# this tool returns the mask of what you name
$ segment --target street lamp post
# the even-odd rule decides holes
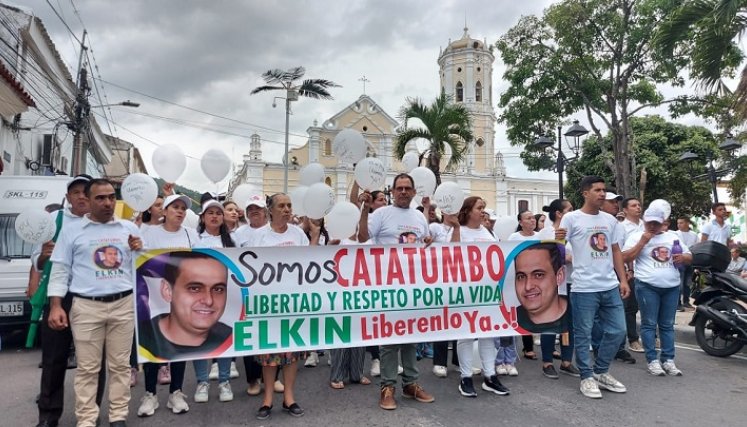
[[[292,101],[297,101],[299,95],[297,90],[291,88],[287,90],[286,97],[275,97],[272,106],[276,107],[277,105],[275,101],[278,99],[285,99],[285,131],[284,152],[285,150],[284,159],[284,188],[283,192],[287,194],[288,190],[289,160],[289,125],[290,107]]]
[[[566,163],[576,159],[581,151],[580,138],[590,132],[580,124],[578,120],[574,120],[572,125],[563,135],[561,125],[557,129],[557,148],[552,148],[553,140],[545,135],[541,135],[535,140],[534,145],[538,148],[543,149],[551,148],[557,152],[557,156],[555,168],[558,174],[559,195],[559,199],[564,199],[564,190],[563,175]],[[566,141],[570,149],[574,154],[573,158],[566,157],[562,150],[562,136],[566,136]],[[568,138],[573,138],[573,146],[570,145]]]
[[[728,168],[717,170],[714,164],[715,157],[713,151],[708,151],[706,154],[706,166],[707,172],[704,174],[698,175],[692,178],[697,179],[708,178],[711,186],[714,203],[719,203],[718,199],[717,186],[719,178],[729,173],[730,169]],[[725,153],[729,154],[741,147],[740,143],[733,139],[732,135],[727,135],[723,143],[719,144],[719,149]],[[692,163],[697,160],[700,160],[700,156],[694,152],[687,151],[680,156],[680,160]]]

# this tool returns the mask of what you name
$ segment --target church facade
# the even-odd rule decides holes
[[[503,155],[495,150],[495,128],[496,118],[492,96],[492,78],[494,57],[491,49],[485,40],[471,39],[466,28],[461,39],[451,42],[440,52],[438,60],[441,89],[450,95],[454,102],[463,103],[472,114],[474,140],[469,142],[465,160],[452,170],[442,171],[442,181],[457,182],[466,194],[481,196],[486,202],[487,208],[493,209],[499,216],[514,215],[525,208],[540,213],[542,207],[557,197],[557,181],[514,177],[507,176]],[[383,162],[388,172],[388,185],[396,174],[404,172],[404,166],[392,155],[397,128],[402,125],[385,111],[370,96],[362,95],[348,106],[320,124],[316,121],[307,129],[308,139],[306,144],[289,152],[289,190],[298,186],[298,171],[306,164],[317,162],[324,166],[326,173],[325,181],[335,192],[339,200],[346,200],[354,181],[353,165],[338,161],[332,151],[332,142],[337,133],[346,128],[352,128],[364,134],[368,147],[368,156],[375,156]],[[247,183],[261,189],[266,194],[272,194],[283,190],[284,163],[268,163],[263,159],[260,135],[252,135],[249,153],[243,156],[243,163],[231,180],[228,191],[229,195],[237,185]],[[417,145],[412,141],[408,146],[408,151],[418,151]]]

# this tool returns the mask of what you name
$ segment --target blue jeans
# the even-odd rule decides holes
[[[655,341],[657,325],[661,344],[660,360],[663,362],[667,360],[674,360],[675,354],[674,341],[674,322],[680,294],[680,287],[662,288],[653,286],[645,282],[635,279],[636,294],[641,314],[641,336],[647,362],[651,362],[657,359],[657,352],[655,348]]]
[[[194,360],[193,362],[196,378],[198,383],[203,382],[209,382],[209,372],[211,361],[210,359],[204,359],[202,360]],[[218,358],[217,360],[219,372],[219,382],[227,382],[230,378],[231,357],[228,358]]]
[[[574,341],[577,366],[580,370],[582,379],[590,378],[595,374],[602,374],[608,372],[610,364],[618,350],[619,344],[624,338],[626,333],[625,316],[622,299],[618,287],[607,291],[582,293],[578,292],[571,292],[571,305],[573,316]],[[597,315],[601,334],[597,356],[592,367],[589,348],[591,343],[592,329]]]
[[[506,337],[498,337],[494,338],[494,345],[497,350],[496,358],[495,361],[496,365],[501,364],[506,364],[515,365],[517,358],[516,342],[514,336],[510,336]]]

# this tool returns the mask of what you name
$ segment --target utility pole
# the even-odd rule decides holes
[[[87,49],[85,45],[86,31],[84,31],[81,43],[77,77],[78,77],[76,97],[74,107],[74,120],[71,127],[74,132],[74,137],[72,159],[72,177],[86,172],[86,163],[87,145],[83,140],[83,133],[88,129],[88,117],[90,109],[90,105],[88,101],[88,94],[90,89],[88,85],[87,69],[83,65],[83,57],[84,53]]]

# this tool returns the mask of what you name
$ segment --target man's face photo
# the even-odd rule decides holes
[[[552,263],[550,252],[544,249],[530,249],[520,252],[515,259],[515,289],[518,300],[527,312],[531,321],[535,323],[548,323],[559,319],[565,311],[566,305],[559,302],[559,286],[565,283],[565,275],[563,266],[555,273]]]
[[[195,345],[179,338],[192,337],[206,337],[212,327],[219,321],[225,310],[227,297],[227,268],[215,258],[207,257],[206,258],[186,259],[181,261],[175,283],[169,284],[166,280],[162,281],[161,290],[163,298],[170,304],[171,309],[167,324],[167,330],[163,332],[174,344]]]
[[[115,268],[120,265],[119,252],[116,247],[109,246],[109,247],[104,248],[103,253],[103,257],[102,264],[106,267],[111,268]]]

